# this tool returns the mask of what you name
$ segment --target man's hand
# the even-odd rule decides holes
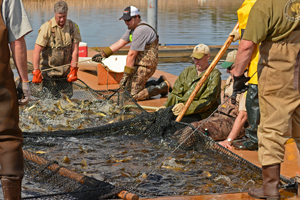
[[[17,89],[18,97],[18,101],[19,105],[26,105],[29,101],[29,100],[31,93],[29,82],[20,82],[18,85]]]
[[[232,147],[232,143],[226,140],[223,141],[218,143],[220,144],[220,145],[228,149],[231,149]]]
[[[109,47],[107,47],[105,48],[98,53],[100,54],[97,54],[92,57],[92,61],[99,62],[103,62],[101,61],[105,58],[107,58],[113,54],[113,52],[111,48]]]
[[[70,67],[70,72],[67,76],[67,81],[69,82],[73,82],[78,80],[77,75],[78,67]]]
[[[120,87],[124,88],[127,82],[130,78],[134,71],[134,68],[132,67],[125,66],[124,71],[123,77],[122,78],[119,84],[120,84]]]
[[[161,109],[165,109],[167,107],[164,106],[162,106],[158,108],[154,111],[157,111]]]
[[[102,61],[105,57],[104,58],[101,54],[97,54],[92,57],[92,61],[97,62],[102,62]]]
[[[241,39],[241,37],[239,33],[239,31],[237,28],[236,30],[230,33],[229,36],[234,36],[233,41],[234,42],[240,39]]]
[[[124,73],[122,78],[119,84],[121,86],[119,87],[125,88],[125,86],[127,82],[130,78],[131,74],[127,73]]]
[[[173,114],[176,116],[178,116],[181,112],[184,106],[184,104],[183,103],[179,103],[175,105],[172,109]]]
[[[38,70],[35,70],[31,73],[34,75],[32,81],[32,82],[38,84],[36,83],[41,83],[42,81],[42,77],[40,69],[36,69]]]
[[[233,86],[233,92],[239,94],[243,93],[249,88],[247,87],[249,86],[245,85],[250,79],[250,77],[245,77],[243,73],[241,76],[233,76],[234,81]]]

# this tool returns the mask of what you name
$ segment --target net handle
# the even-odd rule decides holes
[[[193,100],[196,95],[208,77],[219,61],[226,51],[230,45],[234,38],[234,36],[232,35],[230,36],[229,36],[220,50],[208,68],[200,80],[197,84],[195,88],[184,106],[183,110],[182,110],[178,116],[175,121],[180,122]],[[238,29],[239,28],[239,24],[237,21],[237,23],[233,29],[232,32]]]

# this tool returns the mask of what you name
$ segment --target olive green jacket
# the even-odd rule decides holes
[[[220,103],[221,83],[221,72],[215,68],[210,74],[205,82],[196,95],[194,99],[185,114],[187,116],[196,113],[200,114],[202,119],[207,118],[213,111],[217,109]],[[183,70],[175,82],[172,92],[170,93],[166,102],[164,105],[166,107],[174,105],[178,103],[186,103],[197,84],[203,75],[204,75],[205,71],[198,76],[197,75],[197,71],[195,65],[187,67]]]

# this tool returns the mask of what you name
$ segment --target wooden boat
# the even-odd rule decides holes
[[[193,50],[193,48],[197,45],[163,45],[159,46],[159,51],[158,58],[159,56],[159,61],[169,62],[188,61],[190,60],[190,55],[192,54]],[[211,59],[213,59],[219,51],[221,49],[222,45],[208,45],[210,49],[211,53]],[[113,55],[127,55],[127,54],[129,50],[130,46],[126,46],[122,48],[117,52]],[[228,48],[222,59],[226,58],[227,53],[238,48],[238,45],[232,45],[228,47]],[[89,51],[99,51],[105,47],[91,47],[90,46]]]
[[[299,152],[295,143],[293,139],[289,139],[285,146],[285,156],[284,161],[281,165],[281,175],[285,176],[288,178],[295,178],[296,172],[300,171],[300,157]],[[95,67],[88,69],[88,63],[80,63],[79,66],[78,77],[82,80],[93,89],[98,90],[116,89],[119,88],[119,84],[106,84],[98,85],[99,77],[97,73],[97,68]],[[154,199],[161,200],[208,200],[213,199],[218,200],[235,199],[252,200],[256,199],[251,197],[246,193],[233,193],[231,194],[214,194],[210,195],[188,196],[158,197]],[[261,167],[261,166],[258,160],[258,151],[240,150],[232,149],[231,151],[248,161],[255,165]],[[163,105],[168,97],[161,97],[159,95],[147,100],[138,102],[141,106],[158,107]],[[157,69],[152,78],[157,78],[163,74],[172,85],[173,85],[177,78],[177,76],[158,70]],[[295,193],[290,191],[281,190],[281,198],[285,199],[294,200],[299,199]],[[98,52],[92,50],[88,50],[88,56],[91,57]],[[32,59],[32,51],[28,51],[28,60],[31,61]],[[153,111],[152,109],[147,111]],[[149,200],[145,198],[144,200]]]

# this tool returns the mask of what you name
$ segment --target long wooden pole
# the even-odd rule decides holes
[[[89,182],[88,179],[93,179],[85,176],[75,172],[69,170],[69,169],[62,167],[55,163],[52,164],[47,167],[47,168],[62,176],[72,179],[81,184],[85,184]],[[23,157],[40,165],[45,165],[49,164],[49,162],[41,157],[35,154],[23,149]],[[139,197],[136,195],[124,190],[118,193],[117,192],[117,196],[123,199],[128,200],[139,200]],[[92,183],[93,183],[93,181],[89,181]]]
[[[196,95],[208,77],[217,64],[228,48],[233,40],[234,36],[229,36],[220,50],[208,68],[200,80],[197,84],[195,88],[187,101],[183,109],[180,113],[176,119],[177,122],[180,122],[186,112],[193,100]],[[233,29],[232,31],[234,31],[239,28],[239,23],[237,23]]]

